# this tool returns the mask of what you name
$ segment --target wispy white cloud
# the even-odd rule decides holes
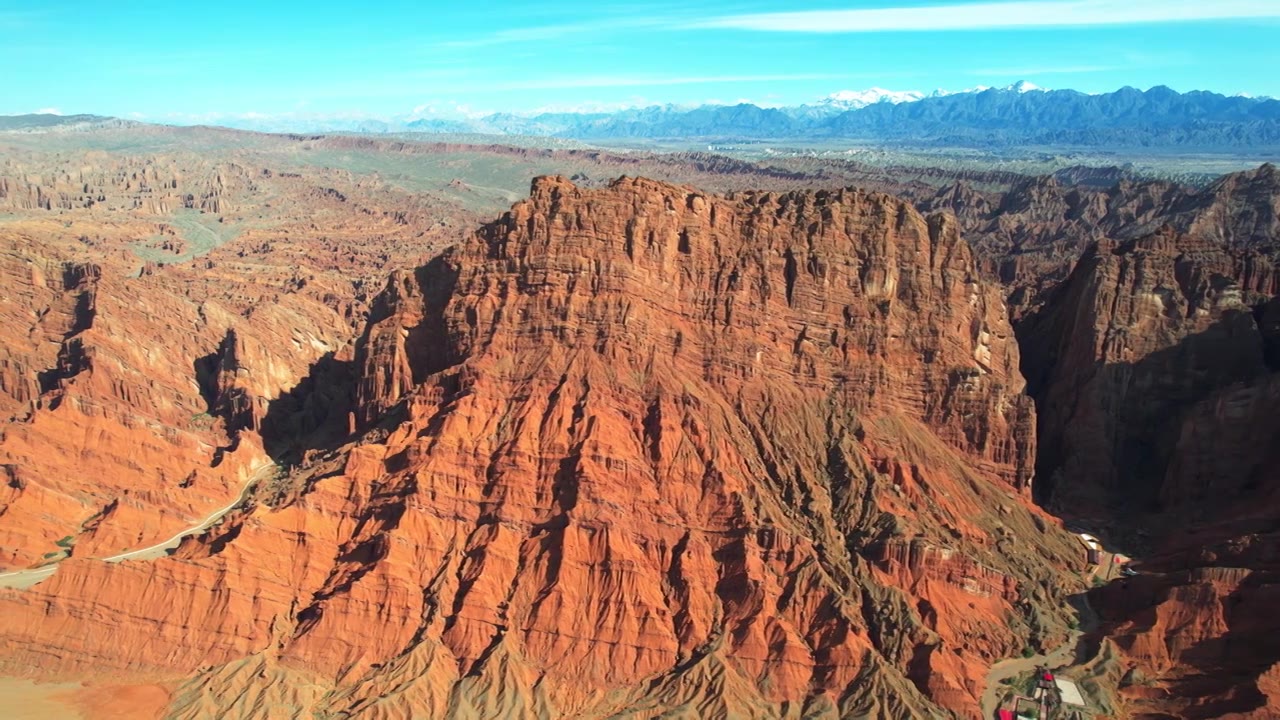
[[[957,3],[950,5],[756,13],[722,16],[698,21],[685,26],[691,28],[714,28],[777,32],[838,33],[903,31],[944,31],[1013,28],[1118,25],[1198,21],[1280,18],[1280,3],[1275,0],[1019,0],[1010,2]]]
[[[35,110],[32,114],[63,115],[63,112],[59,109],[55,107],[48,107]]]
[[[965,2],[954,0],[948,5],[789,11],[698,16],[688,7],[671,7],[662,12],[638,12],[573,23],[505,28],[480,37],[425,41],[420,46],[422,50],[435,51],[565,41],[572,38],[612,36],[620,33],[718,29],[807,33],[835,33],[981,30],[986,29],[1118,25],[1203,21],[1280,18],[1280,0],[1024,0]]]
[[[501,27],[484,35],[468,38],[426,38],[422,48],[429,50],[466,48],[513,44],[533,44],[562,39],[572,36],[608,36],[623,32],[680,29],[702,17],[695,8],[680,2],[656,3],[651,0],[643,3],[614,5],[598,5],[599,16],[574,22],[540,24],[525,24],[512,27]],[[551,11],[546,4],[529,3],[504,14],[502,21],[519,23],[523,19],[536,21],[561,15],[559,11]]]
[[[647,28],[660,28],[672,26],[670,21],[653,18],[634,17],[616,18],[564,24],[503,29],[482,37],[447,41],[435,44],[437,48],[468,48],[526,42],[540,42],[559,39],[568,36],[579,35],[600,34],[626,30],[637,30]]]

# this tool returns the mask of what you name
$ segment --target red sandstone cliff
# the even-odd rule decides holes
[[[1126,512],[1154,510],[1165,470],[1177,444],[1182,411],[1214,390],[1266,374],[1262,341],[1252,309],[1267,297],[1239,283],[1247,273],[1238,258],[1217,244],[1167,232],[1119,245],[1101,244],[1085,254],[1070,277],[1053,295],[1043,310],[1020,325],[1025,371],[1040,408],[1040,488],[1062,508],[1074,505],[1076,514],[1105,513],[1124,504]]]
[[[1280,708],[1274,669],[1280,658],[1274,602],[1278,592],[1277,535],[1280,429],[1274,412],[1280,399],[1275,275],[1257,273],[1257,261],[1275,250],[1264,241],[1226,242],[1225,236],[1190,236],[1169,230],[1124,244],[1102,243],[1085,254],[1071,275],[1019,329],[1030,391],[1038,403],[1040,452],[1036,485],[1052,509],[1102,524],[1111,542],[1140,556],[1140,576],[1118,580],[1090,594],[1103,622],[1099,632],[1119,649],[1119,713],[1127,717],[1274,717]]]

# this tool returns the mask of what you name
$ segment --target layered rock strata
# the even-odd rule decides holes
[[[644,180],[625,178],[602,190],[583,190],[560,178],[542,178],[526,201],[426,267],[395,274],[377,301],[353,361],[353,434],[344,444],[312,448],[287,480],[161,561],[108,565],[72,558],[52,580],[25,592],[0,594],[3,668],[36,667],[51,675],[110,670],[131,676],[184,675],[168,712],[174,717],[262,713],[267,706],[375,717],[425,715],[647,717],[673,711],[727,717],[975,715],[987,668],[996,658],[1061,640],[1078,547],[1030,504],[1034,411],[1022,391],[1018,354],[999,289],[980,280],[970,251],[947,216],[923,217],[903,200],[854,191],[716,196]],[[262,427],[300,427],[268,412]]]

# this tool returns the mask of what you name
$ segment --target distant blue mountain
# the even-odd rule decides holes
[[[1070,90],[1023,92],[998,89],[928,98],[913,103],[877,104],[831,117],[813,129],[829,136],[945,144],[1005,144],[1030,145],[1243,147],[1280,144],[1280,100],[1225,96],[1203,91],[1181,93],[1160,85],[1145,92],[1129,87],[1108,94],[1090,95]]]
[[[1071,90],[1042,91],[1020,84],[1007,88],[934,95],[913,101],[873,103],[838,113],[811,106],[775,109],[746,104],[688,109],[668,106],[624,111],[608,115],[506,117],[501,130],[522,134],[545,134],[588,140],[623,138],[787,139],[850,139],[923,145],[999,146],[1054,145],[1101,147],[1147,147],[1250,148],[1280,145],[1280,101],[1268,98],[1229,97],[1205,91],[1179,93],[1162,85],[1143,92],[1129,86],[1108,94],[1091,95]]]
[[[932,95],[876,89],[838,92],[816,104],[770,109],[750,104],[686,107],[670,105],[591,113],[558,112],[529,115],[502,113],[479,117],[406,117],[388,120],[279,117],[227,119],[225,125],[270,132],[429,133],[469,133],[550,137],[598,142],[614,139],[681,139],[714,142],[754,140],[853,141],[920,146],[1000,147],[1177,148],[1181,150],[1275,152],[1280,148],[1280,100],[1231,96],[1201,91],[1179,93],[1163,85],[1143,91],[1128,86],[1112,93],[1091,95],[1071,90],[1043,90],[1023,82],[1004,88],[982,88],[956,93],[937,92]],[[0,118],[0,130],[32,131],[86,127],[123,121],[93,116],[30,115]]]

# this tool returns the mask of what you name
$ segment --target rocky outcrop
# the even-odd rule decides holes
[[[1254,170],[1226,175],[1183,203],[1179,210],[1186,219],[1188,230],[1191,234],[1218,242],[1233,249],[1262,250],[1269,254],[1275,251],[1276,240],[1280,235],[1280,169],[1268,162]]]
[[[130,158],[113,162],[100,155],[72,171],[51,172],[45,167],[19,165],[15,168],[0,168],[0,172],[13,174],[0,175],[0,207],[18,211],[128,210],[146,215],[168,215],[183,208],[211,213],[229,213],[236,209],[227,201],[227,197],[253,191],[253,179],[248,168],[234,163],[225,163],[198,175],[184,175],[183,168],[171,158]]]
[[[1062,638],[1078,547],[1029,503],[1034,415],[1018,372],[1018,352],[998,289],[982,281],[955,224],[889,196],[853,191],[717,196],[636,178],[588,191],[557,177],[535,181],[531,198],[434,262],[393,276],[374,308],[354,358],[354,437],[310,451],[291,477],[170,557],[146,564],[68,560],[55,578],[24,593],[0,593],[0,669],[35,665],[56,676],[103,668],[136,676],[184,674],[169,712],[181,717],[244,712],[277,701],[317,713],[593,717],[689,712],[708,717],[973,716],[992,660]],[[162,603],[147,588],[166,587]]]
[[[7,418],[29,416],[34,410],[42,393],[56,390],[62,380],[81,371],[87,362],[83,348],[75,338],[92,326],[96,311],[97,286],[101,276],[101,267],[92,263],[56,262],[46,257],[27,257],[18,246],[0,257],[0,269],[9,291],[0,303],[0,321],[10,327],[26,327],[25,337],[15,337],[0,346],[0,412]]]
[[[1280,404],[1280,373],[1272,372],[1209,391],[1203,399],[1178,413],[1177,431],[1156,501],[1164,511],[1145,524],[1156,542],[1140,564],[1142,574],[1093,592],[1091,600],[1106,622],[1101,631],[1117,645],[1126,666],[1143,681],[1123,684],[1118,693],[1132,714],[1163,713],[1185,718],[1237,717],[1270,718],[1280,713],[1276,669],[1280,664],[1280,628],[1274,610],[1280,591],[1280,434],[1275,408]]]
[[[1020,488],[1029,485],[1032,450],[1029,434],[1016,432],[1030,423],[1030,406],[1021,398],[1015,348],[999,296],[972,274],[970,252],[946,217],[919,218],[910,208],[886,196],[840,193],[748,194],[722,202],[690,191],[684,200],[662,196],[660,206],[607,208],[613,227],[579,229],[570,224],[567,231],[623,241],[582,248],[564,267],[529,267],[535,284],[560,275],[569,277],[566,297],[549,300],[554,317],[569,317],[580,295],[610,292],[643,297],[655,285],[671,295],[651,306],[620,301],[616,308],[595,301],[585,304],[592,325],[623,324],[620,337],[576,338],[579,328],[547,322],[526,331],[544,330],[560,341],[586,344],[611,357],[640,346],[679,365],[703,366],[703,378],[735,385],[772,373],[796,376],[802,384],[845,388],[855,407],[881,406],[900,410],[937,424],[951,441]],[[499,297],[477,296],[463,318],[442,316],[444,301],[454,294],[477,295],[489,282],[489,267],[471,270],[479,277],[461,277],[457,259],[447,258],[433,268],[395,278],[382,301],[398,310],[377,309],[363,351],[364,378],[358,401],[366,421],[400,400],[406,389],[488,344],[477,328],[503,305]],[[578,189],[541,180],[534,198],[548,207],[520,206],[530,217],[512,215],[486,230],[489,254],[499,254],[512,242],[549,244],[556,229],[537,226],[544,215],[569,224],[559,213],[559,201]],[[914,357],[923,363],[922,377],[878,391],[853,389],[888,379],[894,357]],[[687,320],[719,330],[714,343],[693,335],[676,321]],[[631,313],[644,310],[665,320],[669,328],[636,327]],[[636,266],[609,285],[603,267],[620,268],[624,262]],[[579,274],[602,275],[586,288],[577,287]],[[456,349],[432,342],[443,331]],[[738,254],[730,243],[746,242],[746,251]],[[597,271],[593,255],[605,255]],[[963,417],[983,424],[974,429]],[[943,336],[955,328],[960,338]],[[774,305],[786,313],[774,318]]]
[[[814,512],[833,503],[831,479],[869,461],[789,437],[785,445],[772,426],[785,403],[788,427],[809,417],[819,430],[810,440],[890,434],[864,427],[867,417],[905,417],[922,424],[974,464],[1016,488],[1027,488],[1030,414],[1021,397],[1002,303],[972,275],[972,260],[953,227],[942,216],[926,221],[899,200],[854,192],[745,195],[724,200],[639,180],[622,180],[606,193],[585,192],[560,179],[537,182],[532,199],[481,233],[474,244],[417,273],[394,278],[361,351],[364,378],[356,401],[366,423],[405,403],[411,418],[424,422],[460,397],[469,406],[481,397],[574,398],[565,437],[539,465],[561,468],[548,478],[525,466],[521,418],[553,411],[521,402],[500,414],[516,425],[490,439],[488,467],[473,470],[504,496],[513,482],[553,499],[552,513],[533,524],[568,522],[583,483],[596,475],[653,473],[663,485],[702,484],[736,466],[765,483],[764,499]],[[478,658],[496,636],[469,624],[468,634],[447,634],[455,654]],[[901,377],[892,366],[912,357],[919,371]],[[756,522],[737,509],[726,519],[733,527]],[[670,455],[685,445],[703,459]],[[710,433],[726,437],[703,450]]]
[[[1270,718],[1280,713],[1280,695],[1277,691],[1276,669],[1280,659],[1280,626],[1273,608],[1280,597],[1280,567],[1276,561],[1280,540],[1275,531],[1274,513],[1269,519],[1255,508],[1254,512],[1235,515],[1231,522],[1195,526],[1192,535],[1175,542],[1143,562],[1143,574],[1093,591],[1089,598],[1104,622],[1101,630],[1119,651],[1126,678],[1117,690],[1126,714],[1135,716],[1162,715],[1192,719],[1225,717]],[[1253,501],[1275,505],[1274,492]],[[1275,487],[1274,470],[1267,479]]]
[[[912,193],[924,211],[947,210],[955,213],[965,236],[972,242],[984,272],[999,279],[1008,288],[1011,311],[1016,319],[1040,306],[1054,287],[1065,280],[1078,259],[1093,243],[1124,243],[1151,235],[1166,226],[1195,239],[1232,252],[1241,271],[1233,275],[1244,287],[1270,296],[1280,291],[1280,283],[1274,239],[1276,235],[1277,170],[1267,163],[1256,170],[1230,174],[1201,189],[1160,181],[1140,181],[1124,178],[1103,188],[1088,184],[1066,184],[1056,176],[1010,179],[993,191],[989,182],[982,192],[966,182],[951,183],[929,194]]]
[[[26,481],[10,500],[0,526],[5,570],[14,570],[43,561],[74,540],[77,552],[107,555],[160,542],[235,498],[251,466],[265,462],[257,439],[231,461],[223,462],[244,429],[252,430],[267,401],[305,371],[308,363],[267,351],[267,346],[284,347],[295,327],[310,327],[330,343],[341,327],[335,316],[306,317],[307,308],[267,308],[255,322],[246,322],[215,303],[196,304],[173,296],[163,279],[113,277],[93,271],[56,298],[68,311],[56,325],[69,335],[37,344],[27,357],[38,358],[51,347],[57,351],[46,368],[34,373],[38,392],[0,435],[0,462],[19,466]],[[201,358],[220,345],[227,352],[215,369],[212,406],[200,393]],[[42,319],[43,328],[55,327],[54,309]],[[315,338],[307,331],[298,331],[299,339]],[[116,509],[105,517],[103,509],[114,504]]]
[[[235,440],[243,430],[258,430],[267,405],[266,398],[254,398],[251,380],[255,375],[253,368],[246,366],[246,358],[256,353],[246,347],[244,338],[230,327],[215,351],[197,361],[196,365],[202,392],[208,405],[209,414],[222,420],[229,435]]]
[[[1167,231],[1121,245],[1099,244],[1088,252],[1042,310],[1018,327],[1023,349],[1023,368],[1040,411],[1038,475],[1043,496],[1057,508],[1081,514],[1105,515],[1122,507],[1128,512],[1157,510],[1168,465],[1179,442],[1184,411],[1217,391],[1267,374],[1263,339],[1253,310],[1267,299],[1238,281],[1245,275],[1239,259],[1220,245]]]
[[[271,455],[293,456],[299,431],[331,420],[315,403],[297,406],[310,414],[287,426],[260,427],[276,402],[278,418],[295,397],[287,393],[318,366],[350,365],[350,346],[389,267],[416,264],[442,247],[443,221],[468,216],[429,197],[417,197],[338,171],[278,172],[261,166],[262,158],[183,150],[188,129],[129,131],[144,146],[150,133],[164,134],[154,154],[78,150],[41,151],[35,138],[17,139],[0,163],[0,204],[6,215],[0,234],[0,464],[16,468],[16,480],[0,487],[0,574],[73,557],[102,557],[159,543],[239,498],[245,479]],[[345,408],[338,419],[344,436],[348,425]]]
[[[1273,670],[1280,657],[1272,606],[1277,592],[1277,510],[1280,506],[1277,404],[1280,400],[1280,374],[1276,374],[1277,302],[1272,258],[1277,248],[1255,210],[1269,206],[1270,198],[1251,195],[1273,172],[1266,169],[1223,181],[1206,192],[1187,233],[1168,227],[1152,235],[1122,243],[1101,242],[1090,249],[1039,310],[1018,325],[1024,372],[1039,412],[1037,487],[1042,500],[1059,513],[1095,523],[1113,543],[1140,555],[1139,576],[1117,580],[1091,593],[1090,602],[1104,620],[1099,632],[1116,650],[1122,680],[1116,690],[1122,717],[1273,717],[1279,708]]]

